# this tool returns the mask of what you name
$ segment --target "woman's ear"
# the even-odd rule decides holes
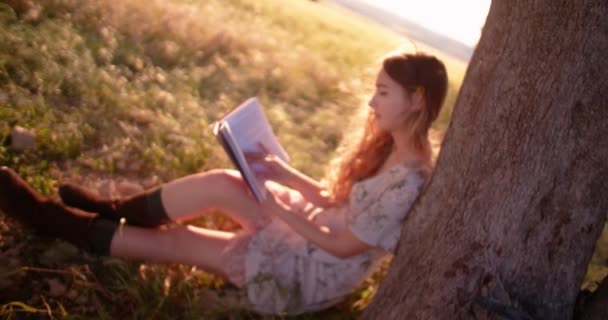
[[[424,88],[420,87],[423,90],[417,90],[413,92],[411,96],[412,100],[412,109],[416,111],[418,111],[422,110],[425,106],[424,92]]]

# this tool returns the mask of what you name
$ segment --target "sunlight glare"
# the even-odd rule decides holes
[[[441,34],[470,46],[475,46],[478,40],[490,6],[491,0],[470,0],[464,1],[442,0],[362,0],[370,5],[387,10],[437,33]]]

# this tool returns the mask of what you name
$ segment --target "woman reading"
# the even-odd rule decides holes
[[[369,102],[370,112],[362,140],[342,160],[334,180],[326,191],[322,184],[306,176],[275,157],[264,154],[248,154],[250,161],[262,165],[270,195],[264,203],[255,202],[237,171],[229,170],[213,170],[184,177],[167,183],[158,188],[124,199],[105,200],[88,191],[69,184],[60,186],[61,202],[44,197],[37,193],[9,168],[0,168],[0,209],[39,234],[63,239],[83,249],[99,254],[135,260],[196,265],[245,289],[252,309],[262,313],[283,313],[294,314],[322,309],[338,302],[360,285],[384,256],[394,253],[407,213],[428,179],[432,166],[432,154],[428,135],[430,126],[437,117],[446,95],[447,77],[443,63],[436,58],[422,53],[411,54],[397,53],[384,58],[377,74],[374,94]],[[189,225],[162,226],[171,222],[184,222],[200,216],[209,208],[220,208],[243,227],[237,233],[206,229]],[[126,225],[118,222],[126,218]]]

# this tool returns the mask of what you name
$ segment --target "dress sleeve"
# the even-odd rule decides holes
[[[347,218],[347,225],[356,237],[369,245],[380,248],[393,253],[399,240],[402,223],[422,188],[425,180],[424,175],[420,172],[412,171],[403,176],[391,179],[377,190],[373,184],[361,183],[353,186]]]

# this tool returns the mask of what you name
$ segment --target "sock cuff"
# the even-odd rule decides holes
[[[170,219],[162,203],[161,192],[162,188],[159,187],[148,194],[146,198],[147,203],[147,207],[149,215],[154,221],[158,221],[162,223],[169,222]]]

